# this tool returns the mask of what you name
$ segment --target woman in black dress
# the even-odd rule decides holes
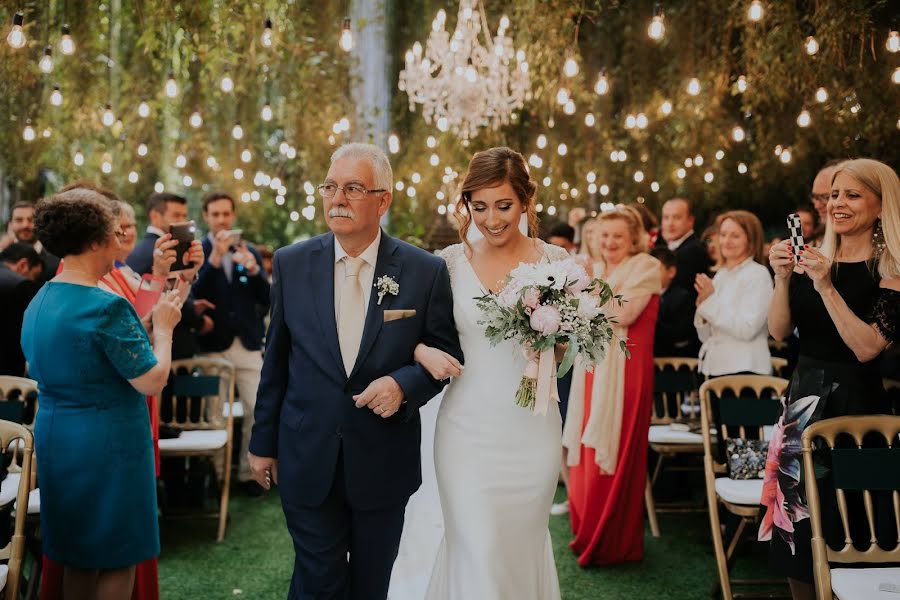
[[[821,419],[845,415],[890,413],[876,359],[888,345],[897,341],[900,299],[900,183],[892,168],[868,158],[842,162],[833,173],[824,244],[820,250],[809,247],[793,248],[788,239],[772,247],[769,259],[775,275],[775,291],[768,315],[769,331],[776,340],[787,338],[796,326],[799,336],[800,357],[791,382],[784,412],[770,441],[762,503],[765,510],[758,538],[771,541],[770,557],[772,565],[788,577],[794,599],[814,599],[810,525],[801,475],[800,438],[805,427]],[[817,468],[826,541],[836,547],[842,545],[843,534],[836,522],[837,508],[832,484]],[[851,525],[864,525],[864,519],[851,518]],[[861,502],[858,507],[850,506],[851,513],[863,510]],[[799,265],[794,269],[794,253],[799,254]]]

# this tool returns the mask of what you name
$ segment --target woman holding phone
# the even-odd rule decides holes
[[[804,488],[800,481],[800,436],[809,423],[841,415],[885,414],[890,412],[876,359],[888,345],[896,342],[900,283],[900,182],[895,172],[885,164],[869,159],[855,159],[838,164],[832,176],[823,247],[793,247],[789,239],[774,245],[768,255],[774,272],[775,290],[768,314],[769,331],[776,340],[783,340],[796,328],[799,335],[799,360],[791,382],[783,414],[774,431],[767,458],[762,503],[766,510],[760,529],[759,540],[771,540],[770,555],[772,565],[788,577],[794,599],[814,599],[811,534]],[[822,475],[817,468],[825,539],[833,547],[843,546],[844,534],[839,524],[834,486],[825,468]],[[851,538],[869,540],[862,499],[847,492]],[[887,539],[878,531],[883,547]]]

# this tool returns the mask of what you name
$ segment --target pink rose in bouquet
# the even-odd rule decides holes
[[[515,306],[519,298],[519,294],[522,288],[521,282],[511,281],[502,289],[498,295],[498,300],[501,306],[507,308],[511,308]]]
[[[537,309],[540,305],[541,295],[539,290],[535,287],[527,287],[522,295],[522,302],[524,306],[533,310]]]
[[[532,329],[544,335],[549,335],[555,333],[560,330],[561,318],[558,309],[552,306],[540,306],[533,311],[530,317],[530,325]]]

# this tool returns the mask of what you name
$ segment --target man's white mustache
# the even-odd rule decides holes
[[[348,210],[341,207],[334,207],[329,210],[328,215],[330,217],[342,217],[353,218],[353,214]]]

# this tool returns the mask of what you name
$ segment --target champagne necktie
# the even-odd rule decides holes
[[[345,267],[345,276],[341,292],[338,329],[339,343],[346,374],[349,376],[355,364],[359,349],[364,326],[365,314],[364,295],[359,275],[364,262],[361,258],[353,258],[348,256],[343,259]]]

